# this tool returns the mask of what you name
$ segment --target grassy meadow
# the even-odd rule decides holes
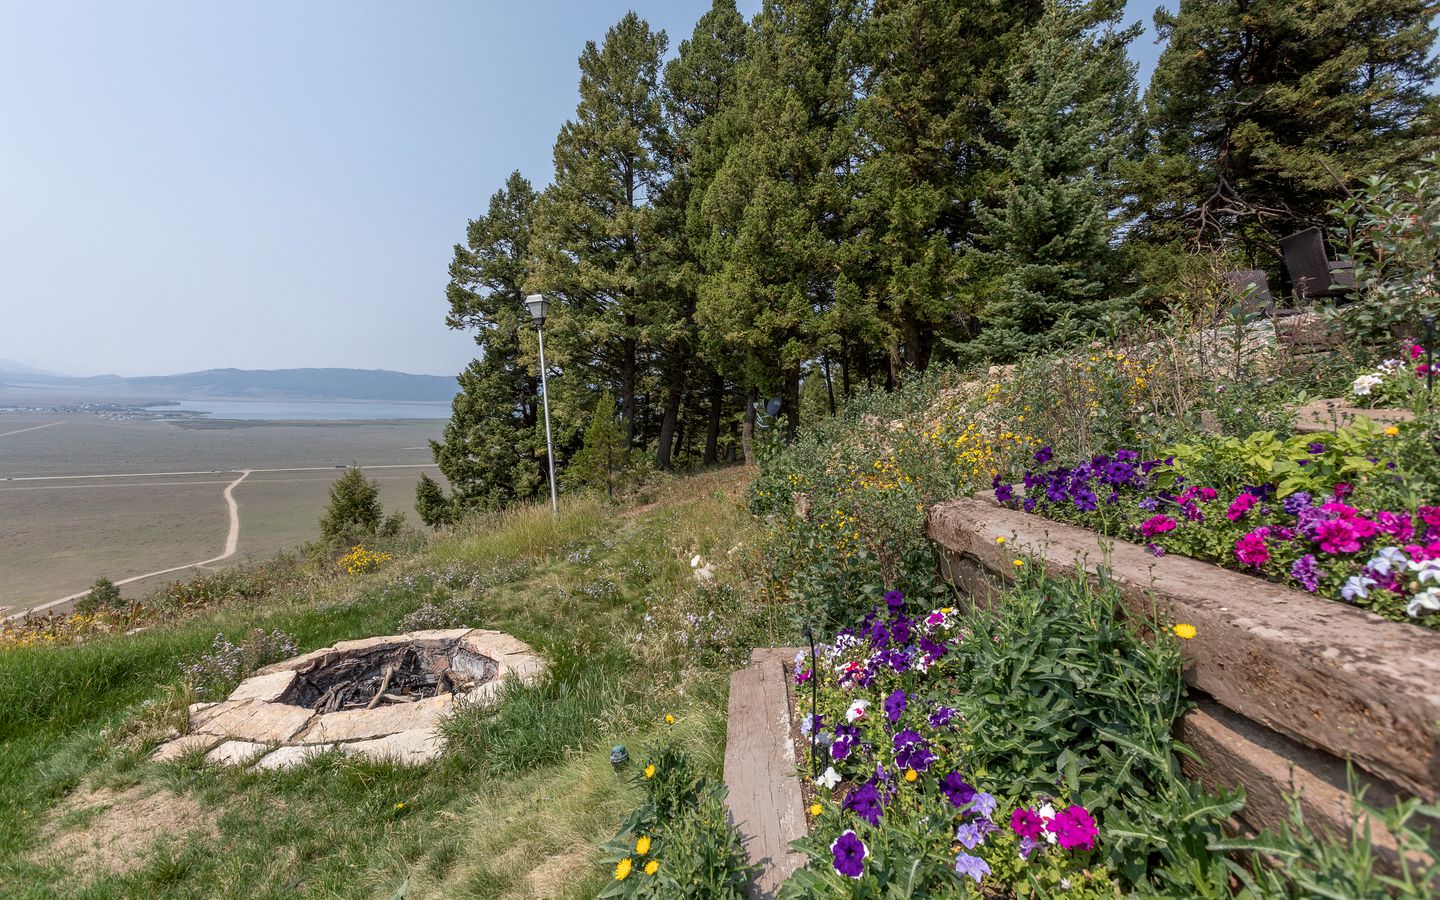
[[[18,897],[394,897],[548,898],[593,896],[605,882],[597,848],[634,804],[637,789],[608,763],[611,744],[624,740],[637,761],[672,713],[670,732],[704,768],[719,774],[729,670],[754,646],[775,640],[780,625],[749,584],[759,566],[740,494],[748,473],[732,470],[672,481],[643,506],[621,511],[590,501],[569,502],[555,519],[544,506],[498,515],[433,538],[425,548],[368,576],[344,576],[330,566],[309,567],[269,594],[213,607],[133,635],[98,636],[81,644],[0,651],[0,884]],[[253,628],[283,630],[305,651],[343,639],[454,624],[501,629],[529,642],[551,666],[534,688],[508,690],[494,710],[459,714],[447,726],[448,753],[440,762],[412,769],[327,755],[286,773],[258,773],[203,766],[195,756],[164,765],[149,762],[150,750],[196,696],[185,692],[180,665],[205,653],[217,631],[237,641]],[[714,583],[698,587],[688,561],[696,552],[717,564]]]

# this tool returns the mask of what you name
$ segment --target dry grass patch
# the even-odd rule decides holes
[[[87,878],[100,873],[122,875],[135,871],[144,863],[151,848],[161,839],[178,838],[196,832],[210,841],[219,837],[214,815],[193,798],[143,784],[117,791],[105,787],[99,790],[83,789],[69,796],[50,813],[35,849],[29,855],[30,861],[44,866],[59,863],[76,875]]]

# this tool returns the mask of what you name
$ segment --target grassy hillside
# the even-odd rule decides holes
[[[0,875],[8,894],[25,897],[121,896],[392,896],[403,887],[408,897],[585,897],[604,884],[598,848],[637,799],[633,786],[610,768],[607,751],[619,740],[641,749],[663,728],[710,772],[719,773],[728,671],[753,645],[777,639],[767,608],[751,587],[751,522],[738,499],[746,475],[732,470],[675,482],[645,507],[620,511],[577,500],[555,520],[544,508],[520,510],[434,539],[423,551],[363,577],[293,563],[248,599],[231,598],[133,635],[96,636],[79,645],[11,647],[0,656]],[[506,630],[534,646],[552,667],[543,684],[507,693],[494,711],[453,721],[450,754],[439,764],[410,769],[334,757],[277,776],[203,767],[195,757],[164,766],[149,762],[150,749],[194,695],[185,693],[180,665],[202,659],[218,632],[238,643],[255,628],[284,631],[303,651],[348,638],[460,624]],[[688,562],[696,552],[717,564],[714,584],[697,587]],[[229,691],[223,678],[211,694]]]

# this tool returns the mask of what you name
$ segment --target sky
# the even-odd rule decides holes
[[[211,368],[347,367],[454,375],[475,351],[471,335],[445,328],[447,265],[469,219],[481,213],[509,173],[517,168],[539,188],[551,181],[553,139],[577,103],[578,54],[630,9],[668,33],[673,54],[710,0],[428,0],[412,3],[359,0],[249,0],[243,3],[142,0],[0,0],[0,358],[66,374],[167,374]],[[1158,54],[1148,20],[1160,0],[1130,0],[1126,16],[1148,30],[1132,47],[1143,86]],[[761,0],[739,0],[740,12],[752,16]]]

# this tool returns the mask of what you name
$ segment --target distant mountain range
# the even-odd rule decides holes
[[[164,376],[125,377],[112,375],[77,377],[50,374],[6,360],[0,360],[0,392],[7,388],[50,391],[121,398],[172,400],[223,398],[285,400],[450,401],[458,391],[454,377],[413,374],[389,371],[336,368],[310,368],[267,370],[218,369]]]

